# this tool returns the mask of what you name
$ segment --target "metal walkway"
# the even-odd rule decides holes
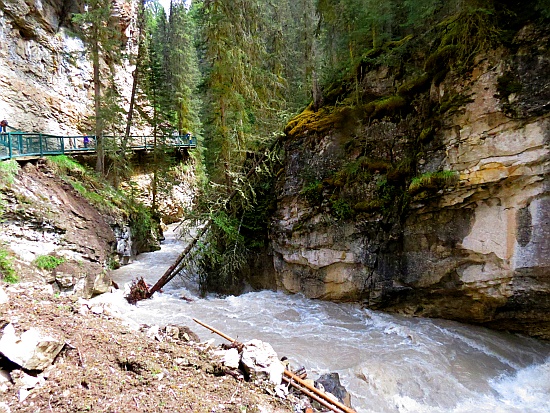
[[[57,155],[92,154],[96,152],[95,143],[95,136],[59,136],[41,133],[15,131],[11,132],[0,133],[0,160],[29,157],[27,158],[40,157],[47,155]],[[161,136],[157,136],[157,144],[173,148],[192,148],[196,147],[196,139],[189,135],[165,135]],[[155,136],[130,136],[128,142],[127,148],[129,151],[152,150],[154,147]],[[121,136],[104,136],[107,152],[110,146],[114,148],[120,148],[120,143],[123,137]]]

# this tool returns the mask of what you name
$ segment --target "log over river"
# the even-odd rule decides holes
[[[252,292],[236,297],[200,299],[177,277],[159,293],[135,306],[127,304],[121,291],[100,296],[99,300],[108,301],[134,323],[165,325],[169,324],[188,325],[204,340],[213,339],[220,343],[224,340],[194,323],[191,318],[198,318],[242,342],[256,338],[270,343],[280,357],[287,356],[295,366],[304,365],[312,379],[326,372],[338,372],[344,385],[352,395],[352,406],[360,413],[398,412],[403,413],[502,413],[535,413],[550,412],[550,343],[522,336],[493,331],[452,321],[404,317],[363,309],[358,306],[310,300],[298,295],[288,295],[273,291]],[[152,285],[184,248],[173,232],[168,231],[161,251],[140,255],[134,262],[114,272],[114,279],[121,286],[141,276]],[[182,294],[194,300],[190,302],[181,299]]]

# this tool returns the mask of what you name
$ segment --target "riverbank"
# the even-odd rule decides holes
[[[5,357],[0,359],[0,412],[177,412],[292,412],[290,404],[267,394],[265,389],[227,375],[220,375],[208,352],[208,345],[185,341],[193,334],[181,334],[176,337],[157,332],[148,335],[145,331],[136,331],[121,322],[109,308],[99,305],[88,307],[86,301],[52,294],[50,286],[33,283],[23,283],[14,285],[3,284],[6,302],[0,304],[0,325],[4,330],[7,325],[13,326],[17,336],[34,327],[43,334],[56,339],[63,346],[52,364],[42,370],[26,371],[12,364]]]

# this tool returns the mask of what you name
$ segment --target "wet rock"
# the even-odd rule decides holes
[[[0,340],[0,353],[13,362],[27,370],[43,370],[47,367],[52,364],[55,358],[59,353],[65,344],[57,339],[49,336],[34,328],[29,329],[19,337],[17,337],[13,324],[9,323],[3,330]]]
[[[192,331],[189,327],[185,326],[178,326],[179,332],[179,339],[186,342],[200,342],[200,340],[197,334]]]
[[[252,340],[243,344],[243,349],[241,357],[241,362],[244,368],[245,372],[249,375],[252,380],[268,380],[275,384],[279,384],[281,383],[284,370],[284,366],[270,344],[257,340]]]
[[[90,294],[91,297],[108,292],[112,284],[111,278],[104,272],[96,275],[93,282]]]
[[[173,339],[179,339],[180,330],[179,329],[177,326],[169,325],[165,327],[165,334]]]
[[[75,279],[72,273],[57,272],[55,275],[55,280],[60,287],[61,288],[66,289],[74,286],[75,284]]]
[[[339,373],[329,373],[323,375],[318,378],[315,382],[316,387],[320,388],[321,385],[325,392],[327,392],[333,395],[341,402],[346,406],[351,407],[351,396],[340,382]]]
[[[132,250],[133,246],[131,234],[131,230],[129,227],[125,226],[121,228],[120,226],[115,226],[114,229],[115,236],[117,240],[116,249],[121,264],[124,265],[128,264],[133,254]]]

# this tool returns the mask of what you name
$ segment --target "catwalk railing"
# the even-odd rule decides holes
[[[96,141],[95,136],[60,136],[42,133],[13,131],[0,133],[0,160],[25,157],[40,157],[48,155],[78,154],[79,153],[92,154],[96,152]],[[160,146],[176,148],[192,148],[196,147],[195,137],[188,135],[172,135],[152,136],[130,136],[126,146],[128,151],[151,150],[156,146]],[[104,136],[106,150],[120,150],[123,136]]]

